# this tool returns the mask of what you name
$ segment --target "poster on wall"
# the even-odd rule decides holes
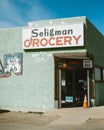
[[[4,64],[3,65],[0,59],[0,78],[8,77],[12,75],[10,74],[13,73],[18,76],[21,75],[22,75],[22,65],[23,57],[22,53],[16,53],[12,54],[5,54],[3,57]]]
[[[11,74],[11,72],[13,72],[17,75],[21,75],[22,73],[22,54],[20,53],[14,53],[14,55],[10,54],[5,54],[4,57],[4,66],[5,70],[4,68],[5,74]]]

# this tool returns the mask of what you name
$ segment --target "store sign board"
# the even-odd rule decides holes
[[[83,68],[92,68],[92,60],[83,60]]]
[[[23,29],[22,34],[22,48],[25,49],[34,49],[45,48],[49,48],[66,47],[71,47],[84,46],[84,40],[83,23],[81,24],[65,25],[56,26],[48,27],[35,28]]]

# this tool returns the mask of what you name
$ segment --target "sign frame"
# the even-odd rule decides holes
[[[80,24],[76,24],[62,25],[58,26],[42,27],[38,27],[23,29],[22,32],[22,48],[27,50],[28,49],[37,49],[50,48],[67,47],[73,47],[84,46],[84,27],[83,23],[78,23]]]

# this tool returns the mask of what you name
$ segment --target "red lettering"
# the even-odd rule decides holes
[[[73,44],[73,47],[75,43],[76,45],[79,44],[79,41],[81,37],[81,35],[78,36],[66,36],[52,37],[48,38],[50,37],[46,38],[48,37],[40,38],[30,39],[26,39],[24,42],[24,47],[27,48],[36,48],[34,47],[38,48],[47,47],[52,47],[50,46],[54,47],[56,46],[57,47],[64,46],[62,47],[68,46],[72,46]]]
[[[71,36],[65,36],[64,39],[64,45],[66,45],[66,43],[69,43],[71,46],[72,42],[71,44],[72,38]]]
[[[63,45],[62,41],[63,37],[56,37],[56,46],[58,46]]]
[[[40,45],[43,46],[47,46],[47,41],[48,43],[47,38],[42,38],[40,41]]]
[[[49,39],[49,44],[50,46],[54,46],[55,44],[54,40],[56,39],[53,37]]]
[[[77,45],[78,43],[79,38],[80,40],[81,35],[77,37],[75,36],[72,37],[75,39]]]
[[[28,39],[27,38],[24,42],[24,46],[28,48],[29,46],[30,48],[31,43],[32,42]]]
[[[32,42],[32,46],[33,48],[36,44],[37,47],[39,47],[39,39],[33,39]]]

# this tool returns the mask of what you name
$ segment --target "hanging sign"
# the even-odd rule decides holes
[[[35,28],[23,29],[22,34],[22,48],[25,49],[33,49],[44,48],[48,48],[65,47],[69,47],[84,46],[84,40],[83,40],[84,38],[83,29],[84,31],[83,27],[83,23],[80,24],[66,25],[63,26],[63,25],[58,26],[46,27]]]
[[[92,60],[83,60],[83,68],[92,68]]]

